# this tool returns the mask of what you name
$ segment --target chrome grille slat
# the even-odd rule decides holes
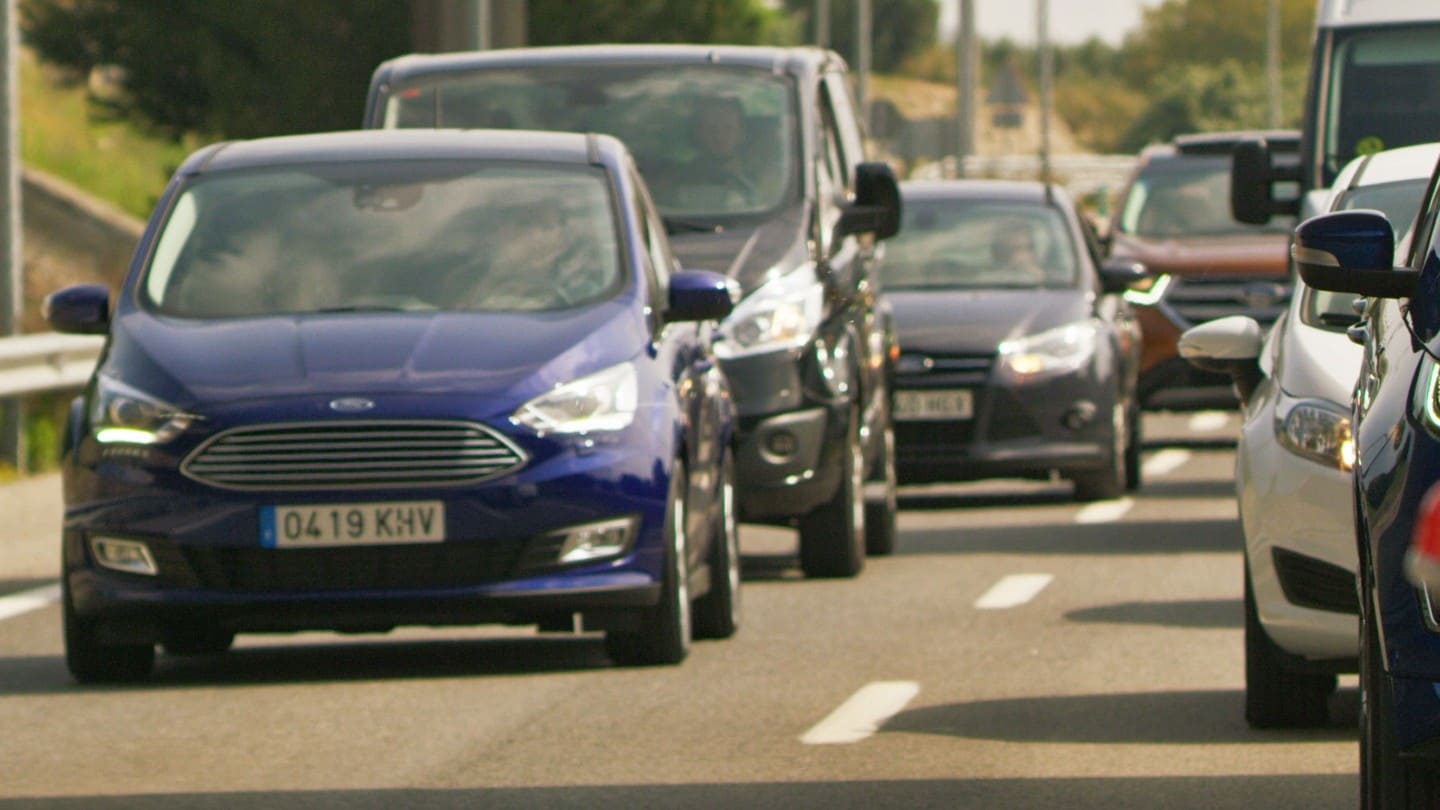
[[[227,489],[280,489],[375,488],[387,486],[456,486],[472,484],[509,473],[527,462],[524,452],[496,431],[480,423],[369,421],[342,423],[294,423],[236,428],[220,433],[192,452],[181,466],[183,474],[203,483]]]

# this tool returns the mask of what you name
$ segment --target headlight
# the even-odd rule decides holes
[[[187,429],[198,417],[183,412],[173,406],[110,377],[101,375],[97,379],[95,395],[90,404],[90,420],[95,439],[103,444],[122,443],[148,445],[167,443]]]
[[[1356,458],[1349,415],[1333,404],[1322,400],[1293,400],[1283,396],[1277,404],[1275,424],[1276,437],[1281,446],[1295,454],[1315,462],[1342,470],[1350,470]]]
[[[802,346],[809,342],[819,325],[823,310],[823,290],[813,279],[813,269],[807,265],[766,284],[742,300],[720,326],[721,341],[715,347],[717,357],[730,358]]]
[[[1075,371],[1085,367],[1095,353],[1098,340],[1098,332],[1095,322],[1087,320],[1070,324],[1021,338],[1004,341],[999,345],[999,364],[1002,369],[1023,380]]]
[[[524,404],[510,418],[516,424],[528,427],[540,434],[555,433],[571,434],[622,430],[632,424],[638,405],[638,383],[634,367],[627,362],[558,386]]]

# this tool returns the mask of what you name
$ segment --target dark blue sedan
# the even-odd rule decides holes
[[[663,225],[624,145],[605,135],[410,130],[297,136],[209,146],[186,159],[160,201],[114,303],[103,286],[68,287],[46,301],[47,318],[59,332],[109,333],[102,361],[70,413],[64,467],[63,585],[66,662],[79,682],[137,679],[153,670],[156,644],[171,654],[224,652],[238,633],[302,631],[383,632],[401,625],[514,624],[603,631],[610,657],[625,664],[678,663],[693,637],[727,637],[737,629],[740,593],[730,438],[734,405],[710,350],[713,325],[734,305],[732,282],[712,273],[678,269]]]

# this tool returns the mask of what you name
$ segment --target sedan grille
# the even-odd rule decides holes
[[[200,482],[225,489],[346,489],[468,485],[501,476],[524,465],[525,453],[498,432],[480,424],[463,422],[349,421],[287,424],[242,427],[222,432],[195,450],[181,465],[182,473]]]

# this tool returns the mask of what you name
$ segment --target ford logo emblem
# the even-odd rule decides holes
[[[365,398],[355,397],[333,399],[329,404],[329,408],[338,413],[359,413],[369,411],[375,407],[374,401]]]

